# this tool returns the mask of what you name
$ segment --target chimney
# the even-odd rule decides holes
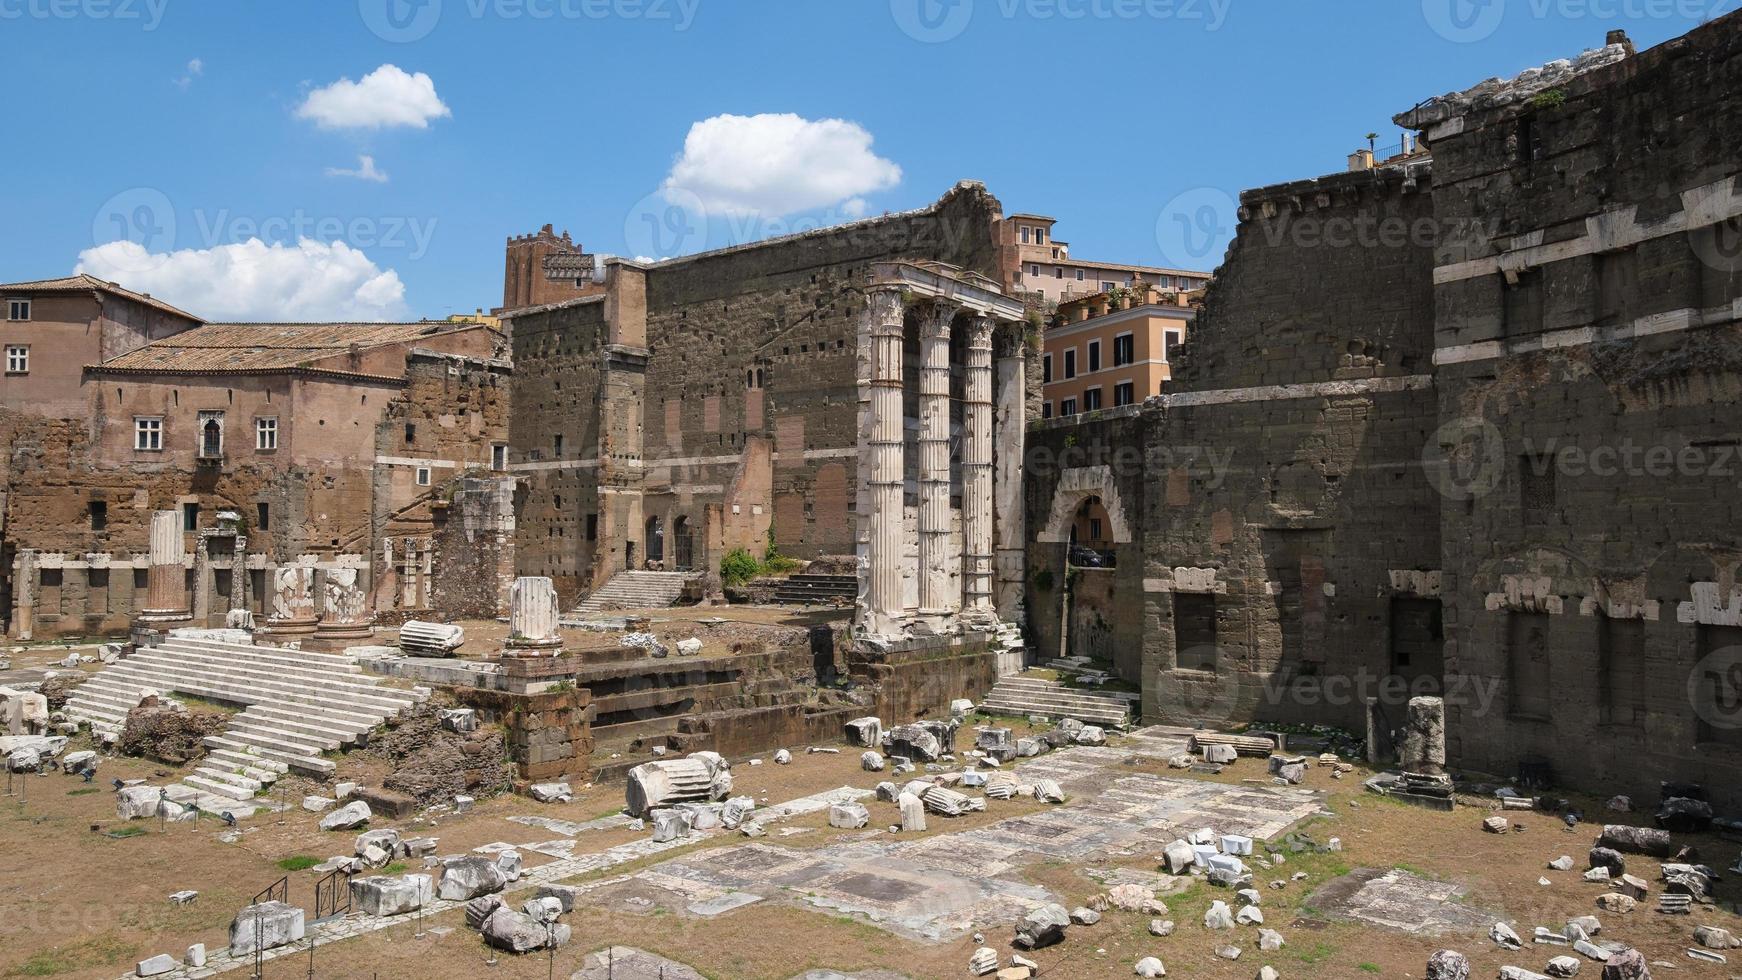
[[[1374,169],[1374,152],[1369,149],[1361,149],[1348,157],[1348,171],[1355,172]]]

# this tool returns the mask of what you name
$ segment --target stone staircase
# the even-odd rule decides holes
[[[602,587],[594,592],[578,605],[569,615],[582,616],[598,614],[617,609],[650,609],[672,607],[682,596],[690,573],[676,572],[624,571],[616,574]]]
[[[1015,674],[1001,678],[978,706],[981,710],[1010,716],[1043,715],[1052,719],[1073,718],[1085,723],[1108,727],[1124,727],[1130,723],[1131,704],[1139,696],[1120,692],[1101,692],[1068,688],[1056,681],[1023,674]]]
[[[171,799],[214,813],[230,810],[240,818],[256,808],[245,805],[290,771],[317,779],[330,778],[336,766],[321,754],[359,744],[371,729],[427,698],[427,691],[386,687],[346,656],[172,636],[158,646],[143,648],[92,677],[75,691],[65,708],[70,719],[91,724],[94,731],[119,733],[130,710],[147,690],[243,707],[223,733],[203,740],[210,751],[193,773],[165,792]]]
[[[856,599],[858,591],[857,577],[850,575],[796,574],[775,583],[774,599],[776,603],[801,605],[812,604],[835,604],[840,601],[851,606]]]

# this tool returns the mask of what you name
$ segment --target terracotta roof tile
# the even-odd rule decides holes
[[[409,342],[436,335],[481,328],[481,324],[429,321],[412,323],[245,323],[211,324],[154,342],[101,363],[101,369],[179,372],[209,372],[283,370],[307,366],[319,360],[348,352]]]
[[[197,323],[202,322],[200,318],[146,294],[138,293],[90,275],[81,273],[67,277],[52,279],[0,284],[0,292],[31,292],[36,293],[93,291],[107,293],[137,302]]]

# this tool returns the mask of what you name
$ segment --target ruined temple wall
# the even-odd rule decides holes
[[[522,572],[553,576],[565,603],[628,564],[628,546],[634,545],[637,565],[648,556],[647,521],[661,518],[666,568],[675,567],[681,520],[690,533],[689,569],[715,572],[725,551],[741,546],[759,554],[771,534],[782,553],[801,558],[853,552],[858,428],[857,330],[864,302],[863,281],[873,263],[895,259],[940,260],[997,278],[993,227],[1000,205],[978,184],[964,184],[931,207],[636,269],[614,266],[611,299],[561,305],[516,316],[512,332],[517,365],[514,429],[516,472],[529,479],[520,522]],[[630,396],[612,401],[613,426],[633,425],[641,439],[636,466],[618,465],[612,491],[599,498],[597,464],[532,461],[525,452],[546,450],[561,427],[569,455],[584,459],[596,454],[608,382]],[[602,371],[604,345],[610,338],[647,351],[644,370]],[[588,515],[596,515],[597,538],[586,540]]]
[[[1433,616],[1411,602],[1432,603],[1438,565],[1438,499],[1421,473],[1421,450],[1437,423],[1430,368],[1432,203],[1426,167],[1335,176],[1246,194],[1239,231],[1166,395],[1140,406],[1030,426],[1028,512],[1032,536],[1028,603],[1032,645],[1041,657],[1086,651],[1077,643],[1059,644],[1065,545],[1074,502],[1091,493],[1117,502],[1129,541],[1114,546],[1119,563],[1107,597],[1109,640],[1078,619],[1079,640],[1113,649],[1116,672],[1143,685],[1145,718],[1167,722],[1310,721],[1360,725],[1363,695],[1394,670],[1394,619],[1431,633]]]
[[[604,303],[602,299],[570,305],[515,320],[512,335],[516,369],[511,390],[510,444],[516,474],[522,481],[516,537],[516,561],[521,574],[552,577],[565,603],[590,587],[590,571],[598,544],[596,516],[589,535],[589,516],[599,513],[596,472],[600,422],[598,404],[605,340]]]
[[[1460,767],[1512,776],[1523,762],[1546,761],[1567,785],[1654,798],[1660,779],[1702,781],[1720,806],[1734,806],[1742,753],[1729,671],[1742,637],[1734,575],[1742,557],[1738,534],[1735,408],[1742,388],[1737,172],[1734,148],[1742,138],[1742,21],[1731,15],[1677,40],[1503,106],[1479,106],[1434,123],[1435,199],[1443,214],[1468,230],[1441,255],[1437,300],[1440,398],[1447,452],[1461,461],[1444,515],[1447,679],[1473,695],[1448,710],[1448,755]]]

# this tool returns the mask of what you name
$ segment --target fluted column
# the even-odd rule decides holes
[[[993,521],[993,479],[992,320],[988,317],[974,317],[970,324],[965,359],[963,470],[963,502],[964,560],[963,581],[964,609],[971,613],[990,612],[992,607]]]
[[[521,577],[516,579],[510,589],[510,635],[506,645],[510,652],[524,654],[549,653],[560,650],[561,642],[558,630],[558,606],[553,580],[547,577]]]
[[[359,568],[336,568],[325,573],[324,580],[324,601],[316,631],[321,639],[344,640],[367,638],[372,635],[374,618],[368,609],[368,596],[362,586]]]
[[[942,616],[954,610],[955,602],[948,589],[950,518],[950,455],[949,352],[951,324],[957,308],[940,302],[925,320],[920,333],[919,423],[919,494],[918,545],[919,611],[922,616]]]
[[[154,511],[151,515],[147,601],[139,619],[147,623],[173,623],[186,621],[192,616],[186,588],[185,549],[180,513],[173,510]]]
[[[869,386],[868,454],[869,458],[868,489],[869,515],[859,515],[869,523],[865,601],[868,626],[873,633],[892,632],[904,615],[902,582],[904,489],[903,302],[900,292],[891,288],[870,291],[867,322],[865,383]]]

